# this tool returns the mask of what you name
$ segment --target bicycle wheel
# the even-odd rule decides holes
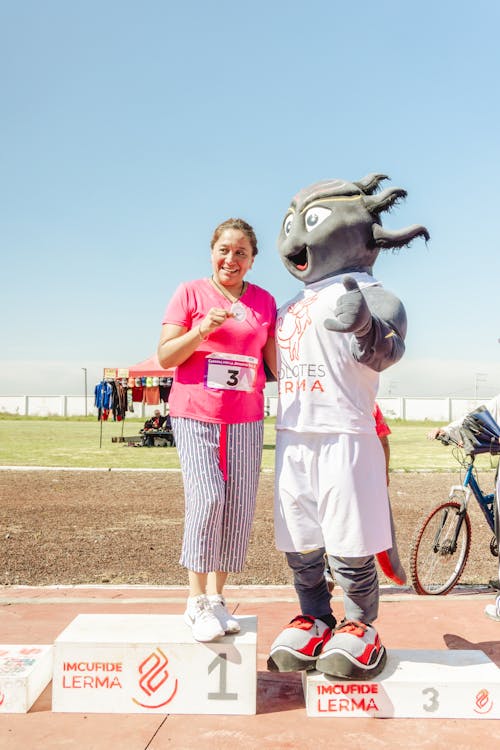
[[[498,505],[495,497],[493,500],[494,531],[494,535],[490,542],[490,551],[493,557],[499,557],[500,526],[499,522]]]
[[[432,510],[424,521],[415,537],[410,550],[410,570],[412,582],[416,592],[422,595],[442,595],[448,593],[459,580],[467,561],[471,543],[471,525],[469,516],[466,511],[457,535],[457,526],[460,520],[461,505],[457,502],[447,501]],[[456,545],[453,544],[456,535]]]

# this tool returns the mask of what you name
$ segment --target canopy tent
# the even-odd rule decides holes
[[[125,382],[130,378],[173,378],[175,373],[175,368],[165,369],[160,366],[157,356],[153,355],[147,359],[127,368],[104,368],[102,385],[107,380],[125,380]],[[102,419],[99,419],[100,423],[100,448],[102,445]],[[123,437],[124,418],[122,424],[122,435]],[[149,401],[146,403],[154,403]],[[171,384],[171,379],[168,384]]]
[[[174,377],[175,368],[165,369],[160,366],[157,356],[153,355],[147,359],[128,368],[128,376],[131,377]]]

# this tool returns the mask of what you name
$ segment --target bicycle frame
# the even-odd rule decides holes
[[[467,509],[471,494],[473,494],[480,508],[491,531],[495,533],[494,509],[495,497],[495,493],[484,494],[481,489],[474,474],[474,462],[471,461],[466,470],[465,476],[462,485],[452,486],[450,493],[450,499],[455,499],[459,501],[463,509]],[[457,535],[460,529],[460,524],[458,524]]]

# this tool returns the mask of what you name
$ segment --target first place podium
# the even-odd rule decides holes
[[[54,664],[51,707],[54,712],[196,714],[256,714],[256,658],[257,618],[253,616],[239,617],[241,632],[209,643],[196,642],[182,616],[172,615],[111,614],[107,615],[78,615],[54,642]]]

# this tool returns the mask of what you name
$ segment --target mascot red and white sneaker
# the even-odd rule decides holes
[[[328,625],[319,619],[305,615],[299,615],[292,620],[273,642],[267,664],[268,670],[276,672],[288,672],[315,669],[316,659],[330,638],[332,631]]]
[[[386,662],[386,651],[380,640],[378,633],[371,625],[367,625],[357,621],[343,621],[334,631],[332,637],[325,645],[316,662],[316,669],[330,676],[350,680],[370,680],[382,671]]]

